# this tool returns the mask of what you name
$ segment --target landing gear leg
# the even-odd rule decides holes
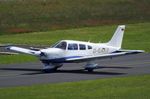
[[[45,67],[44,65],[43,72],[48,73],[57,71],[57,69],[61,67],[63,64],[56,64],[48,63],[44,63]]]
[[[89,71],[87,72],[93,72],[93,70],[95,69],[91,68],[86,69]]]
[[[57,70],[53,65],[45,65],[43,69],[43,72],[48,73],[53,72]]]

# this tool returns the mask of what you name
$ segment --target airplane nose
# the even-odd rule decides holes
[[[41,51],[40,56],[46,56],[46,54],[45,53]]]
[[[62,51],[60,49],[50,48],[48,49],[43,49],[39,52],[41,52],[40,55],[42,57],[47,57],[51,58],[58,57],[62,54]]]
[[[40,56],[42,57],[44,57],[42,56],[47,57],[48,53],[49,55],[50,53],[47,49],[43,49],[41,50],[40,51]]]

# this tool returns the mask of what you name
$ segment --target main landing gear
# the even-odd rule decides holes
[[[44,63],[44,65],[43,72],[48,73],[49,73],[57,71],[57,69],[61,67],[62,66],[64,65],[61,63]],[[96,64],[91,61],[87,62],[87,63],[84,68],[86,69],[84,70],[87,70],[89,72],[93,72],[94,69],[98,69],[98,64]]]
[[[96,64],[90,61],[91,62],[88,62],[85,66],[85,70],[87,70],[89,72],[93,72],[94,69],[98,68],[98,64]]]
[[[58,71],[56,70],[62,66],[64,65],[62,64],[58,63],[60,64],[56,63],[58,64],[52,63],[44,63],[45,67],[44,65],[43,71],[44,73],[48,73]]]

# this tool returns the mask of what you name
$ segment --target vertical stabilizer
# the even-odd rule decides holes
[[[125,29],[125,25],[119,25],[115,32],[113,36],[109,42],[107,44],[110,46],[116,47],[120,49],[122,44],[123,37]]]

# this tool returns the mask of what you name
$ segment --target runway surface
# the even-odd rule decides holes
[[[85,80],[89,80],[100,79],[108,77],[119,77],[133,75],[137,75],[150,74],[150,54],[142,53],[143,54],[139,54],[126,56],[117,57],[112,59],[108,59],[98,60],[94,62],[97,63],[98,63],[101,68],[99,69],[94,70],[94,72],[90,73],[86,71],[83,70],[83,65],[84,67],[85,63],[74,63],[64,64],[64,66],[60,68],[57,72],[51,73],[42,73],[41,71],[43,64],[39,63],[41,62],[24,63],[20,64],[2,65],[0,63],[0,87],[4,87],[23,86],[39,84],[56,83],[69,82]]]

